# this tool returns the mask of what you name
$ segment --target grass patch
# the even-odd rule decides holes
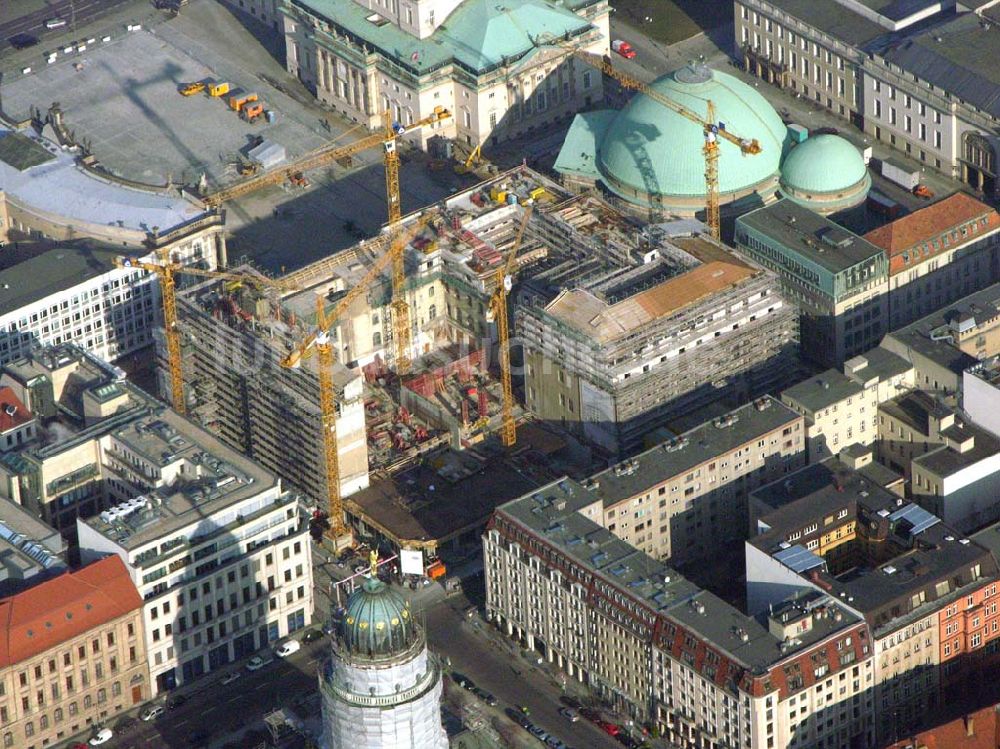
[[[733,4],[727,0],[656,0],[655,4],[647,0],[613,0],[612,4],[617,15],[624,21],[655,41],[670,44],[685,40],[702,32],[719,27],[733,18]],[[646,22],[645,17],[652,17],[652,22]]]

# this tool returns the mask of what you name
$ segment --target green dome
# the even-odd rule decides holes
[[[379,579],[370,577],[349,597],[341,624],[341,637],[348,650],[359,655],[388,655],[401,652],[411,645],[416,635],[408,601]]]
[[[645,95],[637,93],[615,117],[599,147],[598,166],[605,184],[626,200],[648,202],[646,196],[653,195],[698,198],[705,195],[705,162],[702,150],[704,137],[702,127]],[[786,128],[777,113],[757,91],[730,75],[700,65],[681,69],[650,84],[653,89],[699,114],[706,114],[709,99],[715,105],[716,119],[741,138],[757,139],[763,151],[756,155],[743,155],[738,146],[720,139],[719,174],[720,195],[726,203],[726,193],[737,193],[767,188],[768,183],[776,181]]]
[[[841,193],[853,188],[869,176],[861,152],[850,143],[837,135],[823,134],[808,139],[793,148],[786,158],[781,170],[781,185],[799,192],[816,193]]]

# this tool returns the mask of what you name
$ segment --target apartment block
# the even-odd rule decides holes
[[[628,453],[640,445],[643,435],[671,420],[727,398],[739,403],[763,394],[798,368],[796,313],[782,297],[774,274],[744,262],[705,234],[691,233],[684,236],[648,236],[655,242],[650,263],[599,267],[592,258],[559,267],[558,285],[552,282],[554,268],[525,280],[517,296],[516,319],[524,353],[526,406],[541,419],[562,425],[612,454]],[[608,243],[606,251],[625,249]]]
[[[46,581],[0,601],[0,615],[4,623],[5,646],[0,657],[0,731],[3,746],[33,749],[56,745],[146,701],[151,693],[141,614],[142,601],[124,565],[116,558],[108,558]]]
[[[877,438],[877,405],[913,385],[913,368],[908,362],[886,350],[874,348],[845,362],[842,372],[832,369],[788,388],[781,393],[782,402],[805,418],[808,460],[814,462],[835,454],[852,444],[869,445]]]
[[[29,356],[7,363],[0,372],[0,388],[6,389],[20,404],[14,416],[31,417],[24,423],[34,425],[31,436],[0,450],[0,496],[21,506],[72,541],[77,518],[95,515],[110,504],[126,497],[127,488],[112,483],[114,473],[103,458],[113,430],[137,418],[158,402],[127,382],[123,371],[104,362],[77,346],[63,344],[35,349]]]
[[[760,534],[746,543],[747,605],[751,614],[765,612],[791,591],[807,588],[832,597],[870,626],[874,682],[867,687],[872,698],[876,746],[921,725],[940,710],[955,683],[975,671],[977,657],[967,657],[968,647],[959,631],[964,609],[975,612],[967,625],[978,634],[973,651],[981,649],[992,637],[996,591],[1000,570],[988,548],[970,541],[925,509],[883,489],[838,462],[825,461],[808,467],[786,479],[758,490],[752,498],[776,509],[756,521]]]
[[[113,476],[111,480],[127,498],[91,518],[77,520],[80,554],[83,562],[114,556],[122,560],[142,599],[142,615],[153,695],[191,682],[206,673],[214,673],[312,622],[313,582],[308,524],[297,495],[284,490],[278,478],[169,409],[159,407],[112,431],[103,458]]]
[[[654,558],[669,559],[674,566],[714,556],[723,542],[746,539],[747,492],[797,469],[805,464],[803,419],[768,395],[622,462],[583,481],[581,489],[601,505],[601,513],[589,517],[626,542]]]
[[[1000,284],[995,284],[980,291],[974,292],[937,311],[886,335],[881,345],[912,363],[915,371],[915,385],[920,389],[946,395],[960,395],[965,371],[983,361],[1000,354]]]
[[[989,206],[961,192],[950,196],[865,234],[865,239],[884,250],[889,258],[889,301],[890,329],[895,330],[950,304],[960,298],[989,286],[1000,273],[1000,214]]]
[[[882,403],[879,408],[879,460],[907,477],[913,499],[956,529],[968,532],[1000,518],[1000,508],[995,499],[1000,489],[1000,439],[970,421],[928,393],[915,391]]]
[[[808,590],[794,592],[756,619],[692,584],[670,567],[649,557],[589,519],[602,508],[587,492],[563,479],[498,508],[483,539],[488,616],[501,630],[592,688],[620,712],[661,731],[666,740],[685,747],[726,746],[755,747],[820,746],[873,746],[872,715],[873,661],[869,631],[863,620],[829,594]]]
[[[803,356],[827,367],[840,368],[846,360],[878,345],[888,327],[888,261],[880,249],[824,217],[786,199],[737,218],[734,241],[738,252],[769,269],[779,277],[782,296],[800,309],[800,337]]]

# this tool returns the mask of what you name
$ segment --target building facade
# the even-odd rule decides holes
[[[804,420],[767,395],[622,462],[583,481],[581,487],[603,507],[593,519],[626,542],[654,558],[669,559],[674,566],[717,555],[720,542],[744,540],[747,534],[745,497],[749,491],[800,468],[805,462]]]
[[[880,249],[829,220],[787,199],[740,216],[736,222],[734,243],[738,251],[779,276],[782,296],[800,309],[801,354],[822,365],[839,369],[846,360],[878,345],[888,328],[888,261]]]
[[[284,491],[275,476],[163,406],[111,432],[104,459],[110,470],[109,483],[117,489],[118,502],[95,517],[77,521],[81,559],[87,561],[115,554],[122,559],[140,594],[154,694],[189,683],[205,673],[215,672],[311,623],[314,606],[310,537],[297,495]]]
[[[435,106],[445,106],[454,117],[414,135],[421,144],[437,133],[471,146],[493,143],[540,129],[604,98],[600,72],[574,57],[562,45],[601,56],[609,53],[609,8],[605,0],[575,0],[569,3],[554,3],[547,0],[521,0],[501,6],[479,0],[418,0],[387,5],[351,0],[293,0],[282,6],[287,68],[313,91],[322,103],[369,128],[380,127],[383,111],[405,127],[427,116]]]
[[[592,688],[621,712],[661,732],[670,742],[686,747],[759,747],[872,745],[871,716],[872,657],[866,625],[826,594],[793,595],[756,620],[693,585],[674,570],[652,560],[589,519],[592,499],[562,480],[498,509],[483,539],[488,615],[501,630]]]
[[[134,708],[152,696],[143,634],[142,601],[123,564],[116,558],[102,560],[37,585],[0,602],[7,643],[0,664],[0,731],[2,746],[35,749],[59,743],[93,727],[107,723],[123,711]]]
[[[884,250],[889,259],[889,330],[895,330],[948,305],[962,297],[989,286],[1000,273],[1000,215],[991,207],[963,193],[956,193],[944,199],[865,234],[865,239]]]

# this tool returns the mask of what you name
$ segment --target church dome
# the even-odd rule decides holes
[[[341,635],[346,648],[352,653],[371,656],[391,655],[406,650],[414,641],[416,635],[408,600],[377,578],[369,577],[348,599],[341,625]]]
[[[822,134],[807,139],[793,148],[786,158],[781,168],[780,188],[783,195],[800,204],[821,213],[829,213],[856,205],[864,201],[871,186],[871,179],[861,153],[848,141],[836,135]]]
[[[698,124],[640,92],[611,121],[598,146],[597,167],[605,186],[629,202],[671,208],[693,208],[703,206],[706,191],[703,129]],[[698,65],[683,68],[650,84],[654,90],[700,115],[706,115],[709,100],[714,104],[717,119],[726,129],[743,138],[759,140],[762,150],[758,155],[744,155],[736,144],[719,139],[719,180],[720,202],[726,203],[756,192],[768,196],[776,190],[779,166],[786,129],[784,123],[770,105],[754,88],[727,74]]]

